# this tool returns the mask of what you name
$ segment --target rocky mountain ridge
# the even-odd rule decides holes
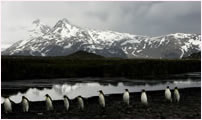
[[[80,50],[88,52],[93,53],[107,57],[135,58],[181,58],[189,55],[193,53],[201,51],[201,35],[197,34],[193,34],[179,33],[165,35],[163,36],[151,37],[139,35],[134,35],[126,33],[122,33],[111,31],[105,31],[97,30],[86,28],[82,28],[72,24],[65,18],[58,21],[52,28],[47,25],[43,24],[38,20],[33,21],[33,27],[30,31],[30,38],[28,39],[19,41],[13,44],[13,45],[2,52],[3,55],[20,55],[43,56],[63,56],[68,55]]]

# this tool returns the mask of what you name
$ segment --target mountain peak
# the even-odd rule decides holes
[[[79,50],[85,51],[106,57],[136,58],[176,58],[180,58],[188,56],[193,53],[201,51],[201,34],[176,33],[167,35],[153,37],[137,35],[134,35],[126,33],[121,33],[110,31],[101,31],[90,29],[86,29],[79,27],[75,26],[74,24],[70,24],[66,18],[62,18],[56,23],[54,27],[50,27],[44,24],[38,19],[33,21],[32,28],[29,32],[30,34],[30,38],[16,43],[7,49],[5,51],[3,54],[13,55],[52,56],[59,56],[68,55],[74,53]],[[79,51],[79,57],[85,53]]]
[[[60,27],[64,27],[67,28],[67,26],[71,26],[71,25],[67,19],[65,18],[64,18],[60,20],[55,24],[54,28]]]
[[[65,18],[64,18],[60,20],[55,24],[58,25],[63,25],[70,24],[70,22]]]
[[[33,21],[32,24],[28,30],[29,34],[30,37],[33,38],[38,37],[47,33],[52,29],[47,25],[46,25],[39,20],[41,19],[37,19]]]
[[[64,19],[59,20],[55,25],[52,30],[53,33],[59,35],[63,38],[71,37],[72,36],[76,36],[77,32],[79,32],[80,29],[74,25],[70,24],[68,20],[66,18],[62,18]]]
[[[65,18],[61,19],[61,21],[65,23],[69,23],[69,21]]]
[[[40,19],[37,19],[33,21],[32,24],[34,24],[39,25],[40,23]]]

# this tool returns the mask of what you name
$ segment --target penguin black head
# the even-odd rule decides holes
[[[5,95],[4,98],[8,98],[9,100],[9,96],[7,95]]]
[[[145,92],[145,89],[142,89],[142,92]]]
[[[27,100],[29,102],[28,98],[27,98],[24,96],[22,96],[22,100]]]
[[[103,94],[103,91],[101,90],[99,90],[99,93]]]
[[[169,86],[166,87],[169,88]]]
[[[24,96],[22,96],[22,100],[23,99],[29,100]]]
[[[128,88],[127,90],[126,88],[125,91],[129,92]]]
[[[65,95],[62,97],[65,98],[70,99]]]
[[[4,96],[4,99],[9,99],[7,100],[11,101],[9,97],[10,96]]]
[[[47,94],[45,96],[47,97],[51,97]]]
[[[77,98],[81,98],[83,97],[79,95],[78,97],[77,95]]]
[[[175,87],[175,89],[178,89],[178,87]]]

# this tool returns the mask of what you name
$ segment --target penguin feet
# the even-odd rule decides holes
[[[172,103],[172,100],[165,100],[165,103],[170,104]]]
[[[66,110],[63,111],[63,113],[67,114],[65,113],[69,113],[69,109],[68,111]]]
[[[102,112],[105,112],[106,110],[103,106],[101,109]]]
[[[100,112],[98,113],[102,114],[105,114],[106,108],[102,107],[100,107]]]

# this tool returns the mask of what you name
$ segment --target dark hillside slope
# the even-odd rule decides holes
[[[182,58],[185,59],[201,59],[201,52],[196,52],[198,53],[193,53],[189,56]]]
[[[67,57],[24,57],[14,56],[16,57],[8,56],[2,56],[1,67],[2,81],[12,80],[27,79],[33,79],[54,78],[58,78],[81,77],[116,77],[139,78],[145,78],[152,77],[156,78],[160,76],[164,76],[168,74],[174,74],[190,72],[201,72],[201,60],[171,60],[149,59],[111,59],[107,58],[101,59],[71,59]]]
[[[84,51],[78,51],[76,52],[71,54],[67,56],[68,58],[79,59],[95,59],[104,58],[104,57],[93,53],[89,53]]]

